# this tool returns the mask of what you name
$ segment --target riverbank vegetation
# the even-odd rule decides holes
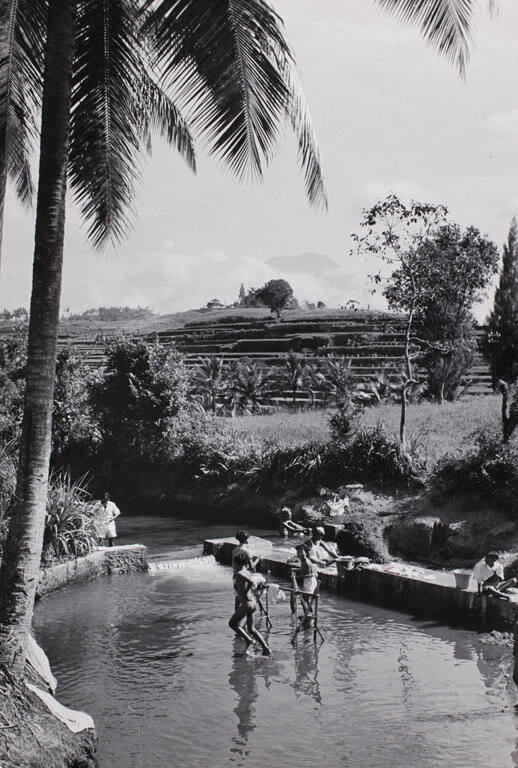
[[[122,337],[110,341],[105,369],[88,371],[69,349],[62,352],[56,368],[55,409],[52,458],[55,474],[50,486],[45,539],[45,558],[78,554],[95,544],[89,502],[79,478],[89,477],[89,490],[97,498],[108,488],[128,512],[132,509],[171,511],[181,506],[210,515],[230,515],[244,523],[273,523],[280,504],[301,505],[322,487],[339,488],[348,483],[362,483],[372,492],[399,496],[429,490],[437,499],[461,495],[472,504],[483,498],[485,504],[502,505],[504,500],[514,510],[513,495],[518,489],[518,479],[511,470],[516,452],[512,442],[503,451],[499,434],[499,396],[474,397],[442,405],[424,401],[409,407],[406,445],[398,439],[400,409],[388,390],[382,399],[358,397],[356,383],[345,377],[338,407],[298,411],[283,409],[261,414],[245,413],[234,418],[218,416],[203,408],[191,385],[195,372],[173,348],[140,338]],[[12,382],[11,404],[6,401],[1,415],[12,443],[4,443],[1,484],[5,510],[14,490],[15,458],[13,437],[20,429],[15,404],[19,402],[24,378],[17,373],[17,364],[24,366],[24,355],[18,351],[5,358]],[[506,475],[504,495],[500,479]],[[478,472],[476,483],[468,479]],[[481,434],[494,436],[483,441]]]

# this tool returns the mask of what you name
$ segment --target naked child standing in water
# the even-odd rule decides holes
[[[264,579],[260,574],[252,573],[248,568],[248,557],[246,553],[240,552],[235,555],[235,563],[238,569],[234,577],[234,583],[237,600],[237,607],[229,622],[230,628],[246,641],[245,654],[256,639],[261,646],[263,655],[270,655],[271,651],[269,647],[255,625],[255,613],[257,606],[254,591]],[[246,631],[241,625],[246,617]]]

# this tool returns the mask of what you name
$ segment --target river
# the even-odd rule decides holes
[[[515,696],[510,678],[511,650],[482,643],[477,633],[323,593],[319,619],[325,642],[315,644],[311,633],[300,634],[296,649],[290,643],[293,625],[286,602],[272,608],[273,627],[268,639],[274,655],[242,657],[242,641],[234,639],[226,624],[233,606],[230,568],[214,565],[102,578],[82,585],[70,586],[41,600],[35,611],[35,635],[48,654],[59,683],[57,696],[64,704],[90,713],[95,719],[99,737],[100,768],[247,767],[328,768],[503,768],[518,765],[518,717],[514,710]],[[202,538],[227,535],[234,530],[228,526],[210,526],[205,522],[152,517],[138,517],[119,520],[120,543],[147,543],[152,559],[184,559],[201,553]]]

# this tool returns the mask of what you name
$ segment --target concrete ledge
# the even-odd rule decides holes
[[[321,588],[341,593],[350,598],[441,618],[450,622],[485,629],[510,629],[518,619],[518,603],[479,594],[473,591],[458,589],[451,584],[454,574],[437,572],[437,581],[416,578],[367,567],[356,568],[350,571],[343,571],[338,575],[336,565],[320,570]],[[261,570],[270,571],[277,576],[290,577],[293,565],[286,562],[289,554],[284,550],[273,548],[262,552]],[[215,555],[219,562],[230,564],[232,548],[238,543],[234,540],[216,539],[204,541],[204,553]]]
[[[41,570],[36,594],[38,598],[71,583],[77,583],[105,575],[143,571],[147,570],[147,548],[143,545],[135,544],[96,549],[85,556],[55,564]]]

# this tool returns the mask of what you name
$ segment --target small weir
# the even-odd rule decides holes
[[[210,568],[216,566],[218,564],[214,555],[202,555],[202,556],[180,559],[162,560],[150,561],[148,564],[148,572],[156,572],[166,570],[175,570],[197,568]]]

